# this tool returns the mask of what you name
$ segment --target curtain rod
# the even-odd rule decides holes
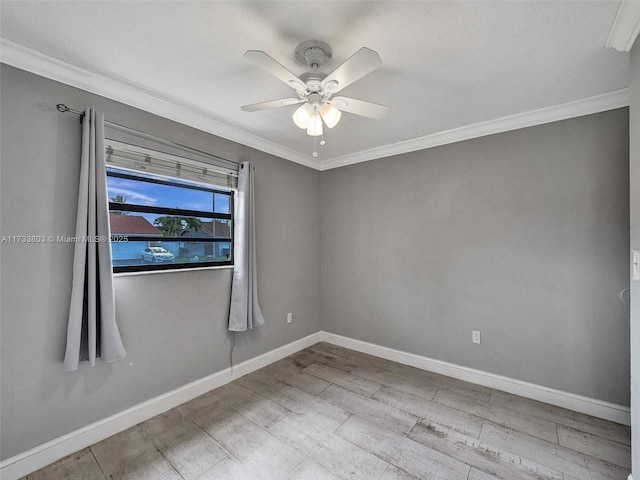
[[[155,140],[159,140],[171,146],[178,147],[208,157],[233,164],[233,165],[240,166],[240,162],[238,162],[220,157],[213,154],[196,149],[192,147],[186,146],[170,140],[160,137],[125,126],[105,120],[105,124],[115,127],[119,129],[131,132],[144,137],[148,137]],[[62,103],[56,105],[57,110],[62,113],[70,113],[79,115],[81,124],[82,123],[85,113],[77,110],[72,109]]]

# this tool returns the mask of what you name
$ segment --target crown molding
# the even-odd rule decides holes
[[[240,126],[231,124],[227,121],[195,106],[119,77],[64,62],[6,39],[0,37],[0,62],[128,105],[250,147],[315,169],[319,169],[319,162],[297,152],[244,131]]]
[[[319,167],[322,171],[381,158],[435,147],[466,140],[548,123],[606,111],[629,106],[629,89],[623,89],[562,104],[469,125],[424,136],[393,144],[323,161]]]
[[[244,131],[241,127],[200,108],[121,78],[61,61],[0,37],[0,62],[131,106],[282,158],[321,171],[391,156],[435,147],[470,139],[619,108],[629,105],[629,89],[623,89],[567,103],[473,124],[359,152],[321,161],[304,155]]]
[[[620,4],[606,43],[606,47],[610,47],[622,52],[629,52],[631,49],[640,31],[640,3],[636,0],[623,0]]]

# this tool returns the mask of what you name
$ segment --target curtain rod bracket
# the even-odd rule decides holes
[[[72,113],[79,115],[79,120],[82,125],[83,122],[83,118],[84,120],[85,113],[71,109],[64,104],[58,104],[57,103],[56,108],[59,112],[65,113],[69,112]]]

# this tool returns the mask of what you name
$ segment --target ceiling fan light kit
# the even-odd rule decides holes
[[[320,116],[318,113],[314,113],[311,117],[309,124],[307,128],[307,134],[311,136],[319,136],[323,135],[323,124]]]
[[[321,116],[328,128],[333,128],[339,121],[341,117],[341,113],[339,109],[329,103],[325,103],[320,107],[319,112]]]
[[[298,98],[294,97],[242,106],[242,110],[252,112],[289,105],[303,104],[291,115],[295,125],[302,129],[306,129],[308,135],[316,137],[323,135],[323,122],[329,128],[335,127],[340,120],[343,111],[373,119],[380,119],[387,113],[388,107],[370,102],[344,97],[331,97],[336,93],[379,67],[382,63],[378,53],[365,47],[363,47],[328,75],[318,70],[334,56],[328,43],[316,40],[308,40],[297,45],[294,53],[296,60],[311,69],[298,77],[263,51],[250,50],[245,53],[245,57],[295,90]]]
[[[310,103],[304,103],[293,113],[292,117],[294,122],[299,128],[304,129],[308,127],[314,108]]]

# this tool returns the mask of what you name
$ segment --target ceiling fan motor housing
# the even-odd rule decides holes
[[[310,72],[306,72],[299,76],[300,80],[305,83],[307,88],[306,91],[307,94],[320,92],[322,89],[321,83],[323,79],[327,77],[327,74],[317,71],[312,71]]]

